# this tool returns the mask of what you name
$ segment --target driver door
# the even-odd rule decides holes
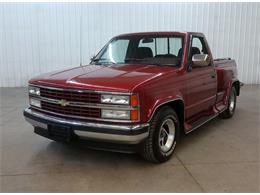
[[[212,59],[210,65],[198,67],[193,64],[191,64],[191,68],[187,74],[189,74],[188,79],[186,85],[186,93],[187,97],[186,102],[186,117],[189,118],[195,115],[212,109],[215,104],[216,99],[217,87],[217,80],[215,70],[213,66]],[[192,39],[190,49],[190,62],[192,63],[192,56],[196,54],[209,54],[206,44],[203,37],[193,36]]]

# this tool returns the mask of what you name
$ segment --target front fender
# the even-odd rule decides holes
[[[150,98],[149,105],[149,110],[148,108],[147,113],[145,118],[146,118],[148,122],[150,121],[157,110],[162,106],[173,102],[179,100],[177,101],[182,101],[184,105],[184,101],[181,93],[179,92],[176,93],[173,94],[175,95],[168,95],[163,97],[155,98]]]

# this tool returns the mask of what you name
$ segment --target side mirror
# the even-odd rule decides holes
[[[210,59],[208,54],[196,54],[192,56],[192,59],[193,67],[201,67],[208,66],[210,63]]]

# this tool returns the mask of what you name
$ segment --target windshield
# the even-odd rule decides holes
[[[91,62],[91,64],[144,64],[164,65],[175,66],[180,66],[182,59],[183,41],[183,37],[179,36],[127,36],[125,37],[118,37],[111,40],[100,52]]]

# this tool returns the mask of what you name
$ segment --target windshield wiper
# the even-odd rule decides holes
[[[91,63],[94,62],[98,62],[96,63],[94,64],[116,64],[116,63],[111,61],[110,59],[104,58],[96,58],[92,60]]]
[[[146,59],[133,58],[127,58],[126,57],[125,62],[138,61],[142,61]]]
[[[126,57],[125,62],[132,62],[130,61],[135,62],[141,62],[141,61],[148,65],[158,65],[158,66],[162,64],[154,62],[149,62],[149,59],[145,59],[133,58],[127,58]]]
[[[164,66],[176,66],[173,64],[162,64],[158,62],[158,63],[150,61],[149,59],[145,59],[133,58],[127,58],[126,57],[125,62],[132,62],[130,61],[135,62],[140,62],[141,61],[146,64],[149,65]]]

